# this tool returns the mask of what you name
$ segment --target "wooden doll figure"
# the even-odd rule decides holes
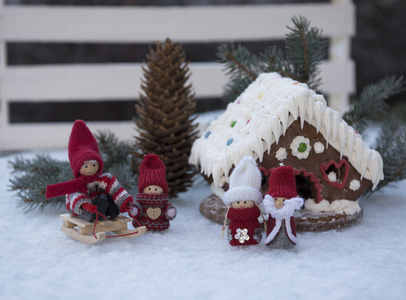
[[[46,189],[46,199],[59,196],[66,195],[66,207],[72,216],[77,216],[87,221],[94,221],[98,212],[108,219],[113,219],[120,213],[127,212],[132,206],[133,198],[119,183],[114,175],[107,173],[103,173],[103,161],[98,148],[97,142],[83,120],[78,120],[74,122],[69,141],[68,151],[70,164],[75,179],[67,182],[48,185]]]
[[[166,170],[165,166],[156,154],[146,154],[140,166],[138,187],[139,189],[139,193],[136,197],[136,202],[133,206],[131,212],[141,225],[145,226],[148,230],[155,231],[161,231],[169,228],[170,224],[169,221],[174,219],[176,215],[176,208],[169,203],[169,199],[167,194],[168,188],[165,174]],[[134,227],[138,227],[137,221],[133,221]]]
[[[230,177],[229,190],[224,194],[223,201],[228,208],[223,229],[224,233],[227,217],[230,221],[227,233],[229,243],[233,246],[241,246],[257,244],[261,241],[262,237],[261,228],[258,219],[261,213],[258,205],[262,199],[262,195],[260,191],[261,183],[261,174],[254,159],[250,156],[245,156],[234,170]]]
[[[294,211],[300,209],[304,203],[303,199],[297,196],[295,177],[292,167],[288,166],[282,166],[275,169],[271,174],[269,180],[269,189],[263,201],[263,205],[266,213],[269,213],[269,217],[267,223],[267,231],[264,243],[270,248],[283,249],[287,249],[292,247],[297,244],[296,227],[294,217]]]

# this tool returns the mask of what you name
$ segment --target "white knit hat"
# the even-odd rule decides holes
[[[223,201],[226,206],[236,201],[240,201],[251,200],[257,203],[260,203],[262,199],[262,195],[260,191],[262,178],[261,174],[253,157],[249,156],[244,156],[241,160],[230,176],[229,189],[228,191],[224,193]]]

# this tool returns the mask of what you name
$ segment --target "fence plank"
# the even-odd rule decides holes
[[[29,100],[36,101],[70,101],[110,99],[136,99],[141,91],[140,87],[142,75],[141,64],[105,64],[101,65],[40,66],[20,67],[10,67],[5,70],[2,76],[3,95],[8,99],[16,102]],[[215,63],[191,63],[190,67],[192,74],[191,79],[197,98],[221,97],[224,85],[227,81],[226,76],[222,70],[223,65]],[[328,93],[344,93],[348,94],[354,92],[354,65],[352,61],[337,62],[327,61],[320,66],[321,73],[320,75],[323,80],[322,90]]]
[[[315,4],[271,5],[213,6],[159,7],[100,7],[34,6],[6,6],[2,9],[1,16],[0,36],[7,41],[76,42],[132,42],[149,43],[156,40],[162,40],[167,37],[184,42],[188,42],[274,39],[283,38],[287,32],[286,25],[292,24],[290,20],[292,16],[304,15],[311,20],[312,25],[323,29],[324,37],[339,36],[352,36],[355,32],[354,4],[350,3],[337,4],[323,3]]]
[[[330,60],[323,63],[320,69],[323,82],[322,90],[338,99],[346,99],[349,94],[355,91],[354,62],[348,57],[349,39],[355,32],[355,6],[348,0],[336,0],[330,3],[280,5],[230,6],[157,7],[78,7],[56,6],[5,6],[0,8],[0,80],[1,84],[0,95],[0,150],[57,148],[66,147],[72,123],[8,124],[8,103],[15,101],[70,101],[114,99],[121,100],[138,98],[142,74],[141,64],[110,64],[31,66],[6,66],[5,43],[10,42],[143,43],[148,43],[168,37],[183,42],[219,42],[282,39],[288,31],[286,25],[291,24],[291,17],[301,15],[308,17],[313,26],[323,29],[323,36],[331,38]],[[214,63],[194,63],[190,65],[192,73],[191,80],[198,98],[219,97],[227,80],[221,65]],[[120,140],[129,140],[136,133],[134,123],[129,122],[88,122],[92,131],[110,129]]]
[[[72,123],[44,123],[38,124],[28,124],[10,125],[2,129],[0,127],[0,151],[5,150],[13,150],[17,149],[22,150],[56,148],[67,148],[69,138],[72,128]],[[130,140],[136,134],[134,122],[127,122],[87,122],[92,132],[99,130],[108,130],[112,132],[121,140]]]
[[[24,124],[10,125],[5,128],[0,128],[0,151],[16,150],[45,149],[58,149],[67,148],[70,134],[72,129],[72,123],[52,123],[52,127],[49,123],[39,123],[35,124]],[[88,126],[93,133],[100,130],[113,132],[117,138],[122,141],[133,141],[135,136],[137,135],[136,126],[133,121],[124,121],[120,122],[86,122]],[[200,115],[197,120],[199,130],[203,131],[211,120],[219,114],[213,113]]]

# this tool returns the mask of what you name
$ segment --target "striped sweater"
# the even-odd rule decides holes
[[[104,173],[103,175],[98,175],[96,180],[89,182],[82,188],[77,192],[66,195],[66,208],[71,214],[75,216],[86,213],[86,211],[80,207],[82,204],[87,203],[93,204],[93,200],[97,199],[102,194],[110,195],[119,209],[121,213],[125,212],[127,208],[132,205],[133,199],[131,195],[120,185],[116,177],[108,173]]]

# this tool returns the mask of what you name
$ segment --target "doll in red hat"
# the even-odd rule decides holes
[[[230,176],[229,190],[225,192],[223,199],[224,204],[228,207],[223,228],[224,233],[227,217],[230,221],[227,232],[228,242],[233,246],[243,246],[259,244],[262,239],[261,227],[258,219],[261,213],[258,205],[262,199],[262,195],[260,191],[261,183],[261,174],[253,157],[249,156],[245,156],[241,160]]]
[[[294,211],[300,209],[304,203],[303,199],[297,196],[295,177],[292,167],[288,166],[282,166],[275,169],[271,174],[269,180],[269,189],[263,201],[263,205],[266,213],[269,213],[269,217],[267,223],[267,230],[266,237],[264,241],[267,246],[271,248],[282,249],[290,248],[297,244],[296,227],[294,217]]]
[[[147,154],[140,165],[139,170],[139,179],[138,183],[139,193],[136,197],[136,202],[133,206],[131,212],[141,225],[152,231],[160,231],[168,229],[170,225],[169,221],[174,219],[176,215],[176,208],[169,203],[169,198],[167,194],[168,186],[166,179],[166,168],[162,161],[160,160],[158,155]],[[133,222],[134,227],[139,226],[135,220]]]
[[[108,219],[113,219],[120,213],[126,212],[131,208],[133,200],[132,196],[122,187],[114,176],[108,173],[103,173],[103,161],[98,148],[97,142],[84,121],[78,120],[74,122],[69,141],[68,151],[70,164],[75,179],[67,182],[50,185],[46,188],[46,199],[66,195],[66,208],[73,216],[77,216],[88,221],[94,221],[98,212]]]

